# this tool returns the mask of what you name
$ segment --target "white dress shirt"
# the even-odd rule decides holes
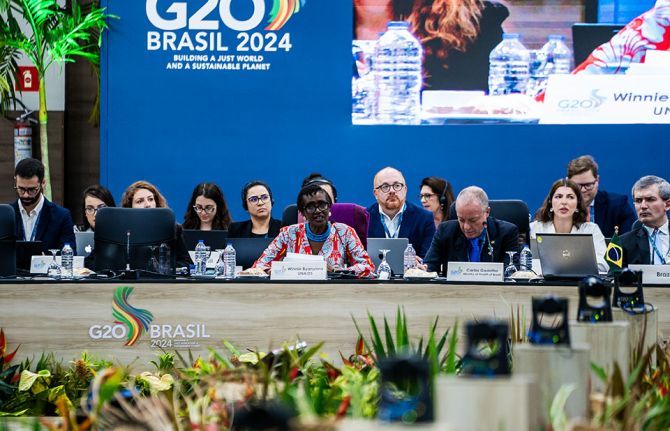
[[[25,209],[20,199],[18,200],[19,209],[22,220],[24,233],[24,237],[23,239],[27,241],[34,240],[33,236],[33,232],[36,227],[39,215],[43,207],[44,203],[44,195],[40,193],[40,198],[36,206],[28,213]]]
[[[385,213],[380,204],[379,208],[379,212],[382,218],[382,224],[385,225],[388,232],[384,231],[388,238],[397,238],[398,236],[403,214],[406,208],[406,204],[404,203],[402,208],[392,219]]]
[[[597,224],[590,222],[586,222],[581,224],[578,229],[574,224],[570,233],[577,234],[591,234],[592,236],[599,272],[606,272],[610,269],[605,260],[606,249],[607,249],[604,236]],[[537,234],[548,233],[556,233],[553,222],[547,222],[533,221],[530,225],[530,237],[535,239]]]
[[[670,264],[670,239],[669,224],[667,220],[658,230],[655,239],[654,236],[654,228],[644,226],[648,233],[650,254],[650,263],[660,265],[664,259],[666,264]],[[662,255],[663,259],[660,258],[656,251]],[[655,250],[652,244],[655,244],[656,250]]]

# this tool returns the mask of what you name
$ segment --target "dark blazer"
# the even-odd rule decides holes
[[[234,222],[229,225],[228,230],[228,238],[252,238],[252,220],[247,220],[242,222]],[[268,234],[268,238],[274,238],[278,235],[282,225],[281,221],[271,217]]]
[[[600,228],[605,237],[609,238],[613,237],[615,225],[619,227],[619,234],[623,234],[630,231],[632,225],[637,218],[636,214],[632,206],[629,204],[627,196],[608,192],[603,190],[599,190],[595,197],[594,208],[595,222]]]
[[[45,250],[58,248],[61,249],[65,243],[70,243],[74,250],[76,247],[76,242],[71,214],[69,210],[49,201],[44,197],[44,204],[40,213],[35,233],[35,241],[42,241]],[[15,212],[16,228],[16,239],[23,240],[25,235],[18,200],[11,204]],[[25,239],[30,241],[30,238]]]
[[[469,261],[470,242],[465,236],[461,230],[457,220],[451,220],[440,224],[424,261],[428,267],[428,271],[436,271],[441,272],[443,264],[445,269],[448,261],[462,262]],[[519,233],[518,227],[511,223],[489,217],[487,222],[489,237],[493,251],[493,256],[489,255],[488,244],[483,244],[480,258],[481,262],[502,262],[506,265],[509,260],[507,251],[519,251],[518,237]],[[518,253],[513,260],[518,264]]]
[[[620,237],[621,242],[621,246],[623,250],[623,266],[625,267],[631,264],[641,264],[646,265],[650,264],[650,249],[648,233],[641,223],[631,231],[625,234]]]
[[[435,226],[432,213],[410,202],[406,202],[407,206],[403,215],[402,221],[398,235],[398,238],[408,238],[418,256],[424,257],[428,251],[435,231]],[[368,238],[383,238],[386,236],[381,220],[378,203],[375,203],[367,208],[370,215],[370,220],[368,228]]]

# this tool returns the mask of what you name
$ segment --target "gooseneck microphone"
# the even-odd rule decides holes
[[[129,229],[127,232],[126,252],[126,269],[128,272],[131,268],[130,267],[130,240],[131,232]]]
[[[488,252],[491,262],[493,262],[493,247],[490,240],[487,223],[486,220],[483,224],[486,237]]]

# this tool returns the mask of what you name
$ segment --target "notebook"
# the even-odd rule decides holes
[[[378,268],[382,258],[380,250],[384,249],[389,250],[386,256],[386,261],[390,266],[394,276],[404,276],[404,252],[409,242],[407,238],[368,238],[367,250],[370,257],[376,268]]]
[[[599,275],[592,234],[536,234],[537,246],[542,269],[542,273],[545,279],[579,279],[591,275]]]

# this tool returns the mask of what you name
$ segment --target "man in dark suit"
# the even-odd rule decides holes
[[[506,264],[510,261],[506,251],[518,251],[519,244],[518,240],[519,232],[516,225],[491,217],[487,194],[480,188],[473,185],[462,190],[457,197],[455,205],[457,220],[451,220],[440,224],[424,261],[428,270],[444,273],[448,261],[463,262],[502,262]],[[518,262],[518,255],[515,255],[515,262]]]
[[[15,187],[18,197],[17,201],[12,203],[15,212],[16,222],[16,240],[35,241],[41,241],[45,249],[61,249],[65,243],[69,243],[76,250],[76,243],[70,211],[47,200],[42,193],[45,185],[44,174],[44,166],[40,160],[29,158],[19,162],[15,169]]]
[[[567,178],[576,183],[580,188],[585,205],[589,210],[586,220],[597,224],[605,237],[609,238],[613,236],[615,227],[619,228],[619,235],[628,232],[636,218],[632,207],[628,202],[628,198],[624,195],[612,193],[599,189],[599,183],[598,166],[592,156],[586,155],[570,161],[567,170]]]
[[[668,227],[668,217],[667,213],[670,209],[670,184],[662,178],[655,176],[645,176],[638,180],[633,187],[633,199],[638,216],[639,222],[632,231],[621,236],[621,244],[623,251],[623,267],[630,264],[657,265],[670,264],[670,239]]]
[[[426,255],[435,231],[432,213],[416,205],[406,201],[407,188],[404,177],[400,171],[391,167],[385,167],[375,175],[373,192],[377,202],[367,208],[370,215],[370,220],[368,228],[368,238],[407,238],[420,258]]]

